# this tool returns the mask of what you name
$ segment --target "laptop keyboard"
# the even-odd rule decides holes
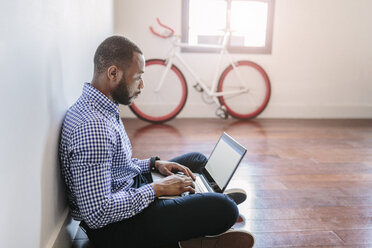
[[[202,180],[199,176],[196,176],[196,180],[194,181],[195,187],[196,194],[197,193],[208,192],[208,190]]]

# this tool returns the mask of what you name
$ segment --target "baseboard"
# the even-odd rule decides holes
[[[372,105],[317,105],[315,104],[311,106],[309,105],[279,105],[269,104],[267,108],[259,117],[266,118],[291,118],[314,119],[368,119],[372,118]]]
[[[69,213],[69,209],[67,206],[63,213],[50,238],[49,241],[45,247],[48,248],[70,248],[79,226],[79,222],[73,220]]]
[[[372,105],[299,105],[292,104],[294,105],[270,104],[270,102],[266,109],[259,116],[259,118],[289,118],[318,119],[372,119]],[[217,105],[198,104],[186,103],[185,107],[177,117],[180,118],[218,118],[215,114],[215,112]],[[126,118],[135,118],[135,115],[125,106],[120,106],[121,113],[121,117]]]

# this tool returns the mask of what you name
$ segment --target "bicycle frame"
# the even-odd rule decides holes
[[[221,96],[238,94],[243,93],[249,91],[247,86],[241,76],[238,70],[236,70],[236,65],[232,57],[227,50],[227,45],[228,39],[230,32],[226,30],[223,39],[222,45],[198,45],[192,47],[199,47],[216,48],[221,49],[218,60],[212,83],[211,87],[208,86],[195,72],[187,63],[180,54],[180,49],[183,47],[190,47],[190,44],[180,42],[180,36],[171,36],[173,39],[172,44],[172,48],[169,54],[165,60],[167,65],[165,70],[162,75],[158,85],[155,90],[155,92],[160,90],[164,82],[166,76],[175,60],[178,59],[184,67],[192,76],[200,86],[204,90],[208,96],[212,97],[219,107],[221,105],[217,97]],[[242,89],[222,92],[217,92],[217,87],[219,75],[218,72],[220,71],[223,55],[227,55],[229,61],[232,66],[235,73],[240,82]]]

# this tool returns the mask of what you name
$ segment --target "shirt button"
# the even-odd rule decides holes
[[[134,210],[132,213],[132,216],[136,215],[135,214]]]

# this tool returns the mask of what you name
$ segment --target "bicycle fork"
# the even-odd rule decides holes
[[[157,87],[156,87],[154,91],[157,93],[158,92],[159,92],[163,85],[165,80],[165,78],[169,71],[173,63],[173,58],[168,59],[170,60],[165,60],[166,67],[162,74],[162,75]]]

